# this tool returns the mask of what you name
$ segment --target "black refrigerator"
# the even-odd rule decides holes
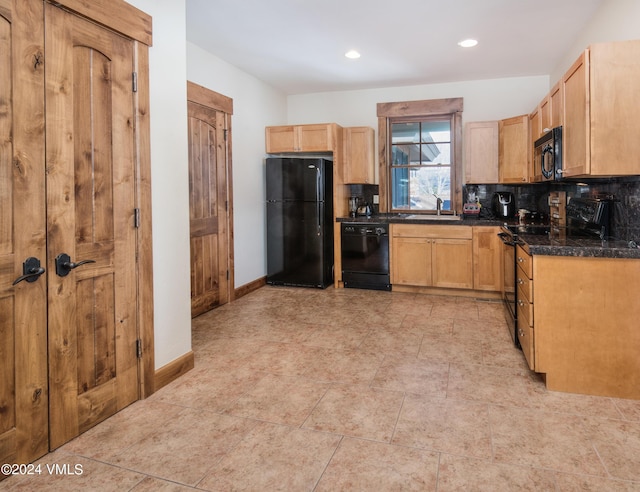
[[[272,157],[266,159],[267,235],[267,284],[325,288],[333,283],[333,180],[332,161],[321,158],[288,158]]]

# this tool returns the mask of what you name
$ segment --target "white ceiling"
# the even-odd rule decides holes
[[[192,43],[288,94],[427,84],[521,76],[549,75],[604,0],[186,0],[187,40]],[[456,42],[469,37],[479,39],[479,46],[467,49],[460,48]],[[350,49],[357,49],[363,56],[357,60],[348,60],[343,54]]]

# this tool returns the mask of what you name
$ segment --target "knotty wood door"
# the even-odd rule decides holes
[[[230,115],[214,108],[189,100],[188,105],[190,214],[191,284],[191,310],[194,317],[229,301],[230,251],[229,245],[228,142],[224,134],[228,132]],[[190,84],[190,96],[195,85]],[[206,89],[199,87],[200,93]]]
[[[44,93],[44,31],[42,23],[43,3],[20,0],[0,0],[0,463],[27,463],[48,452],[47,356],[46,283],[49,272],[13,284],[23,273],[23,262],[30,257],[40,259],[42,268],[46,268],[44,142],[44,99],[36,96]]]
[[[132,73],[134,65],[132,41],[47,3],[45,15],[47,56],[46,73],[46,138],[48,269],[49,292],[48,299],[50,447],[54,449],[136,400],[139,393],[137,347],[135,196],[134,116]]]

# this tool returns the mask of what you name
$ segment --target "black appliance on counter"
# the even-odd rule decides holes
[[[325,288],[333,283],[333,181],[332,162],[322,158],[266,158],[267,238],[267,284],[280,285]]]
[[[504,292],[503,299],[508,318],[512,327],[510,331],[515,345],[520,348],[517,332],[517,266],[518,260],[516,252],[516,245],[525,243],[519,236],[530,235],[549,235],[553,238],[566,242],[578,238],[605,239],[610,237],[613,220],[613,197],[609,196],[597,197],[577,197],[570,200],[566,207],[567,228],[552,228],[547,225],[504,225],[498,235],[504,244]]]
[[[514,194],[510,192],[495,192],[492,197],[492,210],[494,215],[499,218],[513,218],[516,214],[516,206]]]
[[[385,223],[372,223],[342,222],[341,227],[341,250],[342,278],[345,288],[355,288],[391,291],[389,263],[389,226]]]

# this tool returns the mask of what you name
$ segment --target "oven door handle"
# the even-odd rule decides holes
[[[515,246],[516,242],[512,239],[514,238],[509,234],[504,232],[501,232],[497,234],[498,236],[505,245],[511,246]]]

